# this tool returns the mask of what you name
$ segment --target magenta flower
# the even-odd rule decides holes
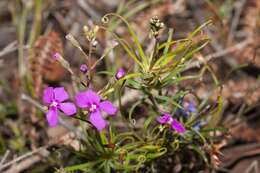
[[[115,77],[117,80],[118,80],[124,77],[125,75],[125,70],[122,68],[121,68],[116,72]]]
[[[163,114],[163,117],[162,115],[159,119],[158,117],[158,122],[161,124],[166,124],[170,125],[172,129],[176,130],[176,132],[180,133],[184,133],[186,130],[184,126],[170,115],[171,114]]]
[[[103,111],[110,115],[114,115],[117,111],[117,108],[113,106],[112,102],[106,101],[101,102],[101,97],[96,93],[90,90],[87,91],[83,92],[79,92],[75,97],[76,103],[80,108],[88,109],[87,110],[89,113],[89,121],[100,131],[104,129],[106,127],[107,123],[106,121],[101,114],[101,111]]]
[[[43,100],[47,105],[48,103],[48,111],[46,114],[46,116],[49,126],[53,127],[57,125],[58,123],[58,109],[62,111],[64,114],[70,116],[76,113],[76,108],[74,104],[70,102],[63,102],[69,98],[69,97],[68,93],[64,90],[64,87],[59,87],[55,88],[51,87],[49,87],[44,90],[43,99]]]

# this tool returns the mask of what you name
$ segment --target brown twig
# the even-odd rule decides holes
[[[89,7],[91,6],[84,0],[77,0],[77,2],[80,8],[81,7],[84,11],[84,12],[88,14],[93,19],[97,22],[99,22],[101,20],[101,16],[98,12],[93,9],[93,7]]]
[[[48,153],[47,152],[45,156],[41,155],[34,155],[28,158],[21,161],[20,163],[16,164],[15,164],[9,169],[2,173],[19,173],[28,168],[32,165],[36,163],[41,161],[43,157],[46,157],[50,154]]]
[[[229,167],[231,166],[242,158],[255,156],[260,154],[260,145],[259,143],[256,143],[252,144],[248,144],[240,146],[234,147],[230,149],[223,150],[224,156],[222,160],[223,165],[221,166],[224,167]],[[241,152],[242,151],[244,152]]]
[[[1,167],[6,160],[10,153],[10,150],[7,150],[2,158],[0,162],[0,165]]]
[[[238,1],[236,2],[237,4],[235,13],[231,24],[229,37],[228,40],[229,41],[233,40],[234,34],[236,30],[239,23],[241,14],[242,14],[243,8],[244,7],[247,0],[241,0],[243,1]]]
[[[36,149],[21,156],[16,158],[9,162],[7,162],[7,163],[0,166],[0,171],[14,164],[23,160],[27,158],[31,158],[29,157],[36,154],[41,154],[45,156],[45,157],[50,154],[49,153],[46,149],[53,143],[50,143],[50,144],[40,147]]]
[[[10,43],[0,51],[0,57],[1,57],[18,49],[17,45],[17,41],[14,41]]]
[[[259,167],[258,166],[259,164],[257,160],[254,160],[247,168],[245,171],[245,173],[249,173],[253,171],[252,170],[256,173],[260,172],[259,171]]]

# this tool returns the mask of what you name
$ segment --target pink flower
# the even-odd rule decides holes
[[[184,126],[179,122],[175,119],[173,119],[171,115],[166,113],[167,114],[162,114],[164,115],[158,118],[158,122],[161,124],[168,124],[170,125],[172,129],[176,130],[176,132],[180,133],[184,133],[186,130]]]
[[[44,103],[48,104],[48,111],[46,114],[46,116],[49,126],[53,127],[57,125],[58,123],[58,109],[60,110],[66,115],[70,116],[76,113],[76,108],[74,104],[70,102],[63,102],[69,98],[69,97],[68,93],[64,90],[64,87],[52,88],[54,87],[49,87],[44,90],[43,99]]]
[[[103,117],[101,113],[101,111],[103,111],[110,115],[114,115],[117,111],[117,108],[113,106],[112,102],[106,101],[101,102],[101,100],[100,96],[96,93],[90,90],[87,91],[83,92],[80,92],[75,96],[76,104],[81,108],[87,109],[89,113],[89,121],[100,131],[104,129],[107,125],[107,123],[105,119]]]

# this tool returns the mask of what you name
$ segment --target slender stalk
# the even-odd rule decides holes
[[[26,5],[25,4],[25,8],[22,9],[22,13],[20,18],[18,19],[17,24],[18,25],[17,28],[18,28],[17,32],[18,38],[18,68],[20,76],[21,81],[22,80],[23,85],[24,87],[24,83],[23,79],[26,73],[26,71],[24,59],[24,49],[23,49],[25,42],[25,37],[26,23],[26,19],[29,11],[29,7]]]
[[[41,26],[42,16],[42,12],[43,6],[42,8],[43,3],[42,2],[44,1],[40,0],[36,0],[38,1],[35,1],[35,17],[34,21],[30,35],[29,41],[29,45],[32,46],[32,45],[40,33],[41,31]]]

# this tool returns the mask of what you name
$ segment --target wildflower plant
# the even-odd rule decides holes
[[[103,17],[104,26],[96,26],[92,29],[84,26],[84,33],[91,46],[98,44],[96,36],[101,29],[109,33],[119,44],[106,49],[103,56],[90,67],[89,58],[93,50],[90,46],[89,53],[84,52],[80,45],[72,35],[68,37],[72,44],[81,50],[86,60],[86,64],[81,65],[80,69],[86,77],[85,81],[76,76],[66,60],[59,55],[55,55],[57,60],[71,73],[73,85],[76,92],[73,100],[78,108],[78,115],[71,116],[80,121],[81,134],[80,140],[80,147],[74,156],[74,165],[65,165],[64,171],[69,172],[138,172],[151,172],[166,171],[160,163],[162,159],[172,158],[178,155],[185,157],[188,153],[192,153],[203,161],[206,166],[212,166],[208,151],[205,147],[210,148],[214,142],[214,137],[210,132],[214,132],[222,110],[222,102],[220,98],[212,108],[204,101],[197,99],[189,102],[185,100],[187,95],[192,95],[189,89],[179,87],[184,80],[197,80],[208,70],[211,74],[214,81],[219,84],[207,63],[195,76],[188,75],[184,73],[196,54],[207,45],[209,39],[201,30],[212,22],[207,22],[191,33],[185,38],[177,40],[172,40],[173,30],[169,30],[167,41],[160,40],[160,33],[165,26],[157,17],[151,19],[150,24],[151,42],[154,38],[154,49],[146,54],[136,34],[130,24],[123,18],[116,14],[108,14]],[[131,69],[121,67],[111,71],[101,72],[110,78],[104,88],[98,91],[92,87],[93,79],[93,70],[99,62],[103,60],[115,46],[121,47],[133,62]],[[51,126],[57,125],[57,110],[59,109],[67,115],[73,115],[77,111],[72,103],[63,103],[64,100],[68,99],[68,95],[63,88],[47,88],[44,93],[44,101],[49,107],[49,111],[46,115],[48,121]],[[118,17],[127,27],[132,39],[131,44],[109,29],[109,17]],[[129,105],[123,105],[122,101],[123,95],[133,91],[138,92],[138,97]],[[136,111],[138,107],[143,109],[142,113]],[[112,98],[116,98],[113,103]]]

